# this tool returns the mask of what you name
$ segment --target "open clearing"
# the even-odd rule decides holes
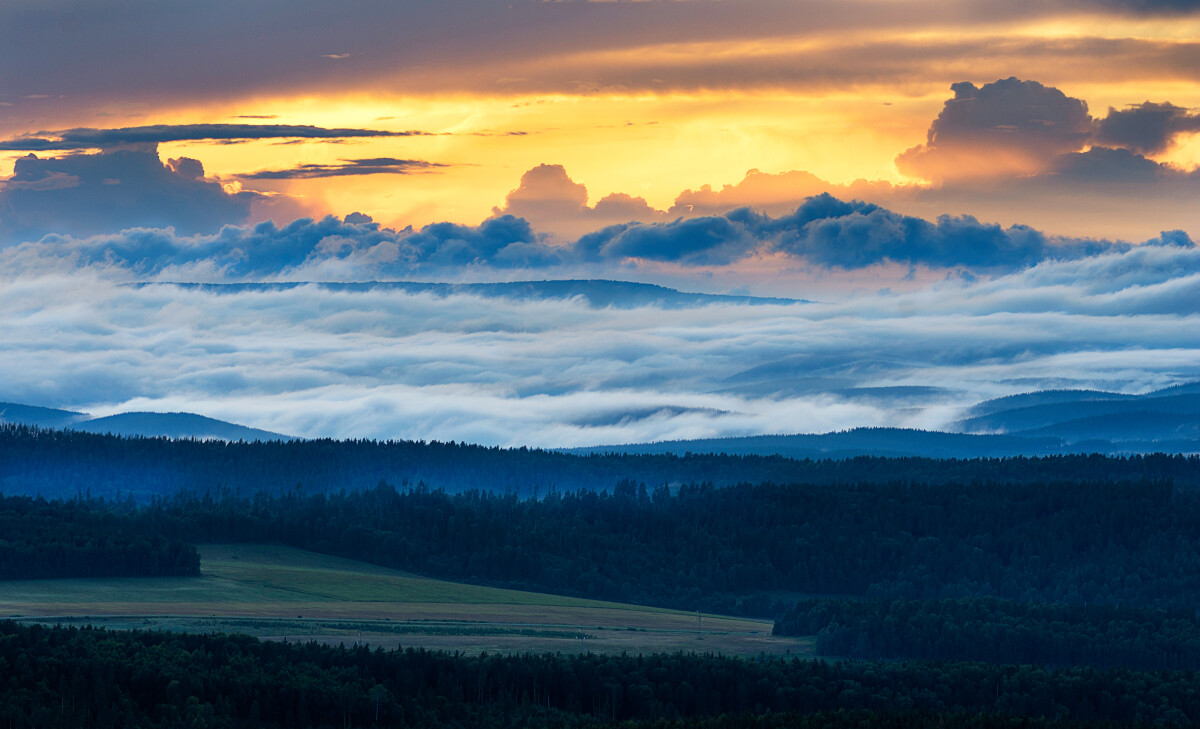
[[[812,655],[811,640],[770,636],[771,621],[703,615],[697,632],[697,614],[435,580],[359,562],[283,547],[262,545],[222,544],[201,546],[201,578],[138,578],[17,581],[0,583],[0,615],[26,621],[100,625],[108,627],[244,633],[266,638],[397,647],[420,647],[464,651],[640,652],[689,650],[747,655],[772,654]]]

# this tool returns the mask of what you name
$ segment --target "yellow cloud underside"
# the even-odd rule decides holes
[[[587,185],[592,203],[613,191],[643,196],[655,207],[667,208],[682,189],[738,182],[751,167],[774,172],[801,168],[838,183],[860,178],[899,180],[891,160],[897,151],[921,139],[931,113],[936,113],[941,94],[924,98],[897,97],[887,105],[881,99],[846,96],[806,98],[785,94],[710,93],[685,95],[613,95],[510,97],[274,99],[239,105],[214,118],[199,109],[178,110],[160,123],[194,122],[198,117],[229,122],[242,115],[274,115],[270,123],[428,131],[436,135],[352,140],[336,145],[320,139],[285,145],[273,140],[239,144],[183,143],[161,145],[163,159],[184,155],[201,159],[208,175],[231,179],[235,174],[368,157],[416,158],[451,166],[431,173],[278,181],[246,181],[247,188],[281,191],[300,196],[316,212],[364,212],[387,224],[420,225],[439,220],[478,223],[515,187],[524,171],[540,163],[563,164],[574,179]]]

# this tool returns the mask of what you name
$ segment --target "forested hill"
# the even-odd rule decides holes
[[[399,485],[423,483],[453,493],[475,490],[535,497],[552,491],[607,490],[626,479],[657,485],[708,482],[718,486],[762,482],[824,484],[910,482],[932,483],[1089,481],[1098,479],[1169,480],[1183,487],[1200,485],[1200,456],[1156,455],[1124,457],[1084,456],[957,460],[863,457],[840,460],[797,460],[777,456],[572,454],[534,449],[505,449],[450,442],[327,440],[249,443],[113,436],[0,424],[0,493],[70,498],[79,494],[147,500],[156,495],[227,489],[235,493],[355,491],[373,487],[381,481]]]

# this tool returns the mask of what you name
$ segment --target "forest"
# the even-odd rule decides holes
[[[158,531],[148,531],[125,515],[116,513],[103,501],[70,500],[66,501],[0,496],[0,580],[31,579],[57,577],[191,576],[199,574],[200,562],[196,548]]]
[[[775,623],[776,635],[816,635],[816,648],[821,655],[869,659],[886,658],[1018,664],[1200,670],[1200,622],[1194,610],[1181,611],[1151,610],[1125,606],[1019,603],[991,598],[967,598],[952,600],[878,600],[806,599],[783,611]]]
[[[829,486],[802,484],[684,485],[675,490],[623,480],[609,492],[552,492],[538,499],[473,492],[460,494],[383,484],[366,491],[330,494],[182,495],[135,511],[141,530],[193,541],[269,541],[440,577],[572,595],[713,612],[774,616],[781,594],[837,595],[892,599],[994,597],[1025,602],[1122,605],[1189,610],[1200,600],[1200,491],[1163,481],[939,484],[890,483]]]
[[[389,651],[265,641],[238,635],[198,635],[29,626],[0,621],[0,721],[14,729],[70,727],[277,727],[284,728],[400,726],[419,727],[685,727],[922,727],[1090,727],[1194,725],[1200,718],[1195,672],[1110,670],[940,662],[835,662],[793,659],[753,661],[698,654],[605,657],[593,655],[461,655],[409,649]]]

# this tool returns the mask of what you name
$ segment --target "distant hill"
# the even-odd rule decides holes
[[[1091,402],[1110,402],[1134,399],[1138,396],[1091,390],[1044,390],[1013,395],[985,401],[973,406],[968,412],[969,418],[981,418],[998,413],[1025,409]]]
[[[1200,383],[1190,383],[1140,395],[1084,390],[1052,390],[1027,393],[986,401],[967,410],[967,417],[952,424],[947,432],[891,428],[862,428],[822,434],[787,434],[604,445],[560,450],[566,453],[682,454],[686,453],[770,456],[804,459],[843,459],[861,456],[977,459],[1088,453],[1116,455],[1146,453],[1200,453]],[[99,418],[78,412],[11,403],[0,403],[0,423],[16,423],[113,435],[227,440],[292,440],[290,436],[230,423],[190,413],[125,413]],[[840,391],[844,397],[888,405],[915,405],[942,392],[935,388],[854,388]]]
[[[66,428],[79,421],[89,419],[89,415],[85,413],[6,402],[0,402],[0,423],[15,423],[33,425],[40,427],[58,429]]]
[[[691,293],[651,284],[609,280],[547,280],[492,283],[370,282],[338,283],[293,282],[217,284],[175,283],[170,285],[219,293],[232,293],[250,291],[282,291],[304,286],[314,286],[333,291],[401,291],[407,293],[427,293],[441,297],[466,294],[489,298],[503,298],[516,300],[583,299],[596,308],[632,308],[650,306],[672,309],[718,304],[759,305],[782,305],[811,303],[805,300],[737,295]],[[140,287],[164,284],[133,284]]]
[[[1130,445],[1142,451],[1159,442],[1200,440],[1200,383],[1190,383],[1140,395],[1086,391],[1055,391],[1037,392],[984,402],[968,411],[970,416],[951,425],[958,432],[1004,434],[1015,436],[1051,436],[1074,442],[1097,439],[1111,441],[1119,451]]]
[[[891,428],[859,428],[845,431],[822,434],[773,435],[655,442],[569,449],[568,452],[579,454],[618,452],[630,454],[652,454],[721,453],[731,455],[777,455],[789,458],[840,459],[861,456],[951,458],[972,458],[1047,455],[1072,452],[1061,439],[1053,437],[1021,437],[998,435],[980,435]]]
[[[96,418],[87,413],[12,403],[0,403],[0,423],[22,424],[52,429],[69,429],[93,433],[133,436],[255,441],[290,440],[294,437],[227,422],[191,413],[171,413],[131,412]]]
[[[1140,395],[1083,390],[1054,390],[1026,393],[983,402],[968,411],[968,417],[950,425],[949,432],[886,428],[861,428],[825,434],[772,435],[608,445],[571,449],[572,453],[609,453],[649,454],[718,453],[733,455],[777,455],[794,458],[851,458],[857,456],[963,458],[1026,456],[1082,453],[1123,454],[1146,453],[1200,453],[1200,383],[1190,383]]]
[[[292,437],[268,431],[235,424],[195,414],[180,412],[173,413],[131,412],[87,420],[73,424],[73,429],[93,433],[132,436],[209,439],[232,441],[251,441],[292,440]]]

